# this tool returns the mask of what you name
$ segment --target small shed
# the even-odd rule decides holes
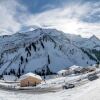
[[[36,85],[41,83],[42,79],[40,76],[33,73],[28,73],[23,75],[22,75],[19,80],[20,82],[20,86],[23,87],[32,86],[36,86]]]
[[[72,74],[76,74],[81,73],[79,72],[83,69],[82,68],[81,66],[74,65],[69,68],[71,69],[69,69]]]

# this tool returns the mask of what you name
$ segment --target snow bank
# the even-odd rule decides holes
[[[13,75],[3,75],[3,78],[5,82],[12,82],[17,80],[17,77]]]

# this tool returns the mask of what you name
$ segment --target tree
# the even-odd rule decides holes
[[[99,68],[99,62],[96,63],[96,68]]]
[[[50,64],[50,58],[48,54],[48,64]]]
[[[28,62],[28,59],[26,57],[26,62]]]
[[[45,71],[46,70],[42,69],[42,75],[45,76]]]
[[[36,50],[36,48],[35,43],[32,43],[32,45],[35,52]]]
[[[96,57],[100,62],[100,50],[93,49],[92,52],[93,53],[94,53]]]
[[[13,72],[11,68],[10,70],[10,74],[13,74]]]
[[[4,71],[4,75],[7,75],[7,73],[8,72]]]
[[[8,72],[8,75],[10,75],[10,72]]]
[[[16,75],[14,74],[16,74],[14,69],[12,69],[12,74]]]
[[[34,73],[37,74],[37,71],[35,69]]]
[[[22,75],[24,73],[24,69],[22,69]]]
[[[25,49],[26,52],[27,50],[27,52],[31,57],[31,52],[29,50],[27,46]],[[27,56],[28,56],[28,55],[27,54]]]
[[[31,50],[31,43],[29,46],[29,50]]]
[[[28,54],[27,52],[27,56],[28,58]]]
[[[41,40],[41,45],[44,49],[44,45]]]
[[[21,71],[19,66],[18,73],[17,72],[18,79],[21,75]]]
[[[21,55],[20,61],[21,59],[21,65],[23,62],[23,57]]]
[[[0,76],[0,80],[3,76],[3,75],[2,73]]]
[[[88,60],[87,63],[88,65]]]
[[[47,64],[46,69],[46,75],[50,75],[51,73],[50,69]]]

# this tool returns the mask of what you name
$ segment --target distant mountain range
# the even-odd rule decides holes
[[[39,72],[43,71],[45,72],[49,71],[52,72],[56,72],[62,69],[69,67],[73,65],[83,66],[84,67],[95,64],[100,62],[100,40],[95,36],[90,37],[92,38],[82,38],[82,37],[78,35],[66,34],[62,32],[55,29],[46,29],[38,28],[31,31],[25,32],[21,32],[11,35],[5,35],[0,37],[0,74],[8,74],[13,73],[18,74],[20,71],[20,74],[26,73],[31,71],[34,72],[34,71],[39,73]]]

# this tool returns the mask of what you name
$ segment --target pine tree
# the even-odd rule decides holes
[[[43,49],[44,47],[44,45],[41,40],[41,45]]]
[[[27,52],[27,56],[28,58],[28,54]]]
[[[22,75],[24,73],[24,69],[22,69]]]
[[[26,62],[28,62],[28,59],[26,57]]]
[[[48,64],[50,64],[50,58],[48,54]]]
[[[87,63],[88,65],[88,60]]]
[[[10,74],[13,74],[12,68],[10,71]]]
[[[8,75],[10,75],[10,72],[8,72]]]
[[[96,63],[96,68],[99,68],[99,62]]]
[[[16,75],[14,74],[16,74],[14,68],[12,71],[12,74]]]
[[[44,77],[45,73],[45,70],[43,68],[42,70],[42,74]]]
[[[7,72],[5,70],[4,75],[7,75]]]
[[[35,52],[36,50],[36,48],[35,43],[32,43],[32,45]]]
[[[23,57],[21,55],[20,61],[21,59],[21,65],[23,62]]]
[[[37,71],[35,69],[34,73],[37,74]]]
[[[27,46],[25,49],[26,52],[27,50],[27,52],[31,57],[31,52],[29,50]]]
[[[18,79],[21,75],[21,71],[19,66],[18,73],[17,72]]]
[[[31,50],[31,43],[29,46],[29,50]]]
[[[50,69],[47,65],[46,67],[46,75],[50,75],[51,73]]]

